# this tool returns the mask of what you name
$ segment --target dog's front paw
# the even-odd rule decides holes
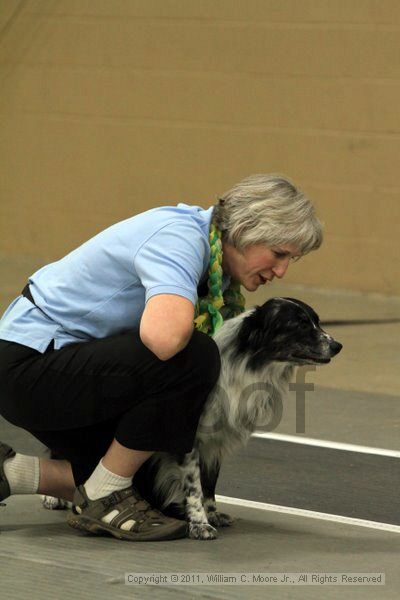
[[[44,508],[51,510],[62,510],[70,508],[73,504],[69,502],[60,498],[52,497],[53,496],[42,495],[42,504]]]
[[[217,538],[217,532],[215,528],[211,525],[207,523],[189,523],[189,538],[193,539],[202,540],[211,540]]]
[[[232,518],[229,514],[221,512],[215,511],[207,513],[207,518],[210,524],[216,528],[224,527],[228,527],[234,522],[234,518]]]

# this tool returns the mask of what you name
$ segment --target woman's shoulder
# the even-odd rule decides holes
[[[121,234],[124,230],[128,236],[134,231],[136,240],[141,240],[141,245],[149,241],[153,238],[161,236],[175,235],[179,237],[188,237],[203,238],[208,241],[209,230],[212,217],[212,207],[207,209],[197,206],[183,204],[179,204],[175,206],[171,205],[162,206],[140,213],[132,218],[120,223],[118,228]]]

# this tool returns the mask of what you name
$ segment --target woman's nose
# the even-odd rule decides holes
[[[279,264],[278,264],[272,268],[272,270],[275,276],[280,279],[284,276],[288,268],[290,260],[290,258],[288,258],[284,260],[279,262]]]

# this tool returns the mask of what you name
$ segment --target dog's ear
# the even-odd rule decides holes
[[[259,306],[260,305],[255,305],[253,308],[245,318],[244,321],[245,322],[255,328],[261,327],[263,326],[264,318],[264,312],[263,307]]]
[[[240,346],[249,348],[258,349],[263,343],[266,337],[271,333],[272,321],[268,313],[265,309],[265,305],[261,306],[256,305],[250,314],[243,319],[242,325],[238,336],[240,341]]]

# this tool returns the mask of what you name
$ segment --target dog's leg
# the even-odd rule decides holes
[[[220,469],[220,463],[216,462],[211,466],[206,466],[200,456],[200,472],[201,482],[204,498],[203,504],[207,515],[208,522],[216,528],[230,526],[234,520],[229,514],[217,511],[215,496],[216,485]]]
[[[216,529],[208,522],[206,513],[203,506],[203,495],[200,476],[199,457],[197,449],[194,449],[184,457],[181,467],[183,472],[183,486],[185,497],[185,509],[189,527],[189,537],[193,539],[215,539],[217,535]]]

